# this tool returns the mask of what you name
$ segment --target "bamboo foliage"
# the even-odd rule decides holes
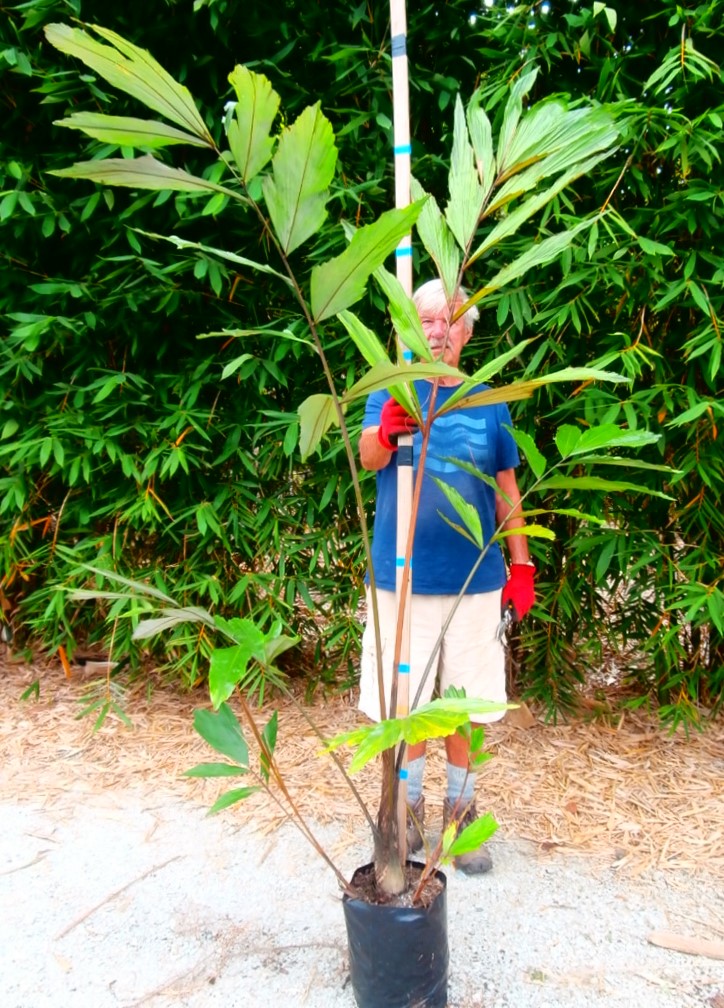
[[[345,173],[336,175],[324,230],[292,254],[312,266],[343,251],[337,217],[365,226],[390,200],[386,2],[374,0],[366,8],[252,5],[240,35],[226,0],[176,10],[172,22],[136,0],[106,11],[110,27],[156,55],[193,94],[224,161],[199,145],[201,131],[150,110],[146,136],[172,128],[189,135],[188,143],[135,150],[237,194],[237,210],[220,213],[233,197],[213,190],[106,188],[48,177],[78,159],[131,158],[132,149],[51,126],[52,119],[109,112],[138,118],[138,99],[119,100],[92,69],[84,71],[44,41],[43,26],[68,16],[63,0],[34,0],[9,10],[0,27],[6,116],[0,216],[5,254],[1,300],[5,319],[0,368],[6,391],[0,430],[0,512],[4,517],[2,605],[20,648],[28,638],[52,652],[102,637],[102,612],[75,611],[53,586],[71,580],[79,558],[143,577],[145,549],[166,557],[175,582],[215,606],[242,604],[303,631],[309,684],[351,674],[356,664],[360,545],[336,437],[323,439],[312,465],[298,463],[299,392],[319,393],[318,360],[304,331],[281,310],[291,282],[258,245],[241,187],[229,184],[237,167],[227,127],[235,118],[228,68],[246,62],[275,82],[283,99],[285,125],[319,97],[332,124]],[[471,373],[530,338],[524,353],[507,358],[505,380],[528,378],[597,356],[596,365],[627,375],[631,384],[548,385],[514,411],[517,431],[529,431],[549,456],[560,423],[587,429],[605,422],[639,424],[663,436],[629,467],[642,488],[659,489],[655,464],[667,460],[680,472],[666,488],[676,500],[563,490],[571,512],[594,508],[605,526],[550,519],[558,540],[537,554],[540,603],[517,647],[518,686],[553,712],[573,706],[590,667],[626,668],[632,702],[658,703],[662,718],[695,722],[722,697],[721,402],[721,247],[721,99],[717,73],[722,1],[710,0],[689,11],[665,0],[653,11],[620,7],[613,25],[602,5],[544,11],[539,5],[478,7],[474,19],[463,0],[449,0],[433,19],[410,7],[409,42],[413,69],[413,158],[420,178],[415,200],[431,192],[418,220],[417,273],[439,272],[452,290],[463,255],[447,225],[436,250],[422,227],[448,203],[446,179],[457,95],[477,95],[466,107],[469,138],[485,183],[498,175],[495,153],[512,82],[539,66],[516,127],[545,99],[573,109],[625,100],[616,121],[623,134],[621,153],[594,165],[547,201],[542,195],[564,176],[554,173],[486,219],[470,251],[494,239],[473,264],[471,289],[476,291],[531,243],[608,211],[579,234],[560,256],[481,298],[482,317],[467,351]],[[350,386],[361,377],[359,348],[341,328],[332,348],[335,369]],[[193,683],[208,660],[179,629],[173,675]],[[384,348],[389,336],[370,313],[381,304],[374,280],[353,312]],[[114,631],[113,650],[133,656],[131,624],[122,619]],[[260,178],[249,173],[246,184],[259,199]],[[623,460],[607,468],[631,481]],[[353,402],[346,416],[354,429],[360,412]],[[154,583],[171,588],[161,567]]]

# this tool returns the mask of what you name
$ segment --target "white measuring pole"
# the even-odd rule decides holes
[[[402,603],[402,636],[399,646],[399,659],[396,669],[398,683],[395,710],[389,712],[391,716],[403,716],[409,713],[410,631],[411,574],[410,582],[403,598],[401,591],[412,504],[413,478],[412,435],[405,435],[398,438],[397,467],[397,528],[396,551],[398,626]],[[390,0],[393,97],[395,204],[398,209],[408,206],[410,201],[411,150],[409,120],[409,89],[405,0]],[[396,275],[406,293],[412,295],[412,251],[411,234],[401,240],[396,251]],[[400,771],[399,799],[397,808],[401,853],[404,861],[406,857],[406,828],[407,760],[403,759]],[[411,354],[398,341],[398,355],[401,360],[411,360]]]

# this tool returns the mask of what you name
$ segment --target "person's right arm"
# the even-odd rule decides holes
[[[376,471],[385,467],[392,458],[393,452],[383,447],[378,438],[379,426],[371,426],[363,430],[359,443],[359,452],[361,465],[365,470]]]

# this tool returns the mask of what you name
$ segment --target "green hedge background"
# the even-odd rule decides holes
[[[393,204],[389,6],[380,0],[348,6],[278,0],[274,5],[227,0],[173,0],[112,6],[81,0],[34,0],[7,8],[0,24],[0,69],[5,128],[0,139],[3,333],[0,348],[0,603],[16,649],[104,648],[140,667],[143,656],[130,641],[131,622],[110,608],[70,602],[65,588],[85,582],[84,562],[150,580],[185,602],[283,623],[304,640],[288,661],[290,674],[303,676],[309,690],[353,683],[359,642],[358,615],[364,565],[346,464],[334,439],[309,463],[298,459],[296,407],[323,379],[301,328],[296,342],[243,332],[285,323],[275,284],[194,251],[175,250],[147,234],[171,234],[255,257],[260,238],[248,219],[180,194],[135,193],[55,178],[48,171],[116,151],[52,124],[78,109],[138,114],[138,108],[44,42],[42,28],[53,21],[101,23],[149,50],[194,96],[215,136],[220,136],[231,68],[241,62],[270,77],[289,119],[317,99],[335,128],[340,156],[328,227],[307,258],[326,258],[345,244],[339,218],[365,223]],[[625,135],[622,151],[555,200],[541,224],[567,226],[604,204],[615,209],[610,226],[594,228],[561,260],[486,300],[469,361],[482,360],[523,338],[535,337],[529,357],[509,367],[510,380],[571,364],[602,363],[629,376],[633,383],[579,396],[573,387],[553,387],[513,409],[517,425],[533,434],[544,455],[559,424],[625,423],[663,435],[641,458],[676,469],[665,488],[673,500],[589,492],[580,504],[607,518],[598,529],[555,518],[556,542],[534,544],[539,570],[539,605],[512,647],[516,691],[544,703],[552,717],[575,708],[582,683],[593,688],[605,712],[623,687],[628,704],[654,704],[666,721],[699,724],[724,697],[723,490],[721,332],[724,301],[724,175],[720,155],[724,107],[719,49],[724,0],[684,7],[674,2],[487,4],[441,0],[408,9],[414,172],[430,191],[444,193],[454,97],[481,87],[493,120],[510,82],[528,65],[540,68],[533,99],[555,94],[616,104]],[[187,687],[205,676],[205,639],[178,630],[165,667]],[[331,321],[326,336],[335,372],[351,385],[361,364]],[[636,470],[636,481],[661,489],[660,473]],[[414,275],[421,281],[432,271],[417,251]],[[514,240],[522,244],[542,228],[539,219]],[[232,375],[221,378],[225,364],[248,354]],[[374,480],[363,483],[372,510]],[[203,174],[191,151],[187,169]]]

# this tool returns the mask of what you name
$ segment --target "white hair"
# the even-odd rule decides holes
[[[418,287],[413,294],[412,299],[418,312],[421,317],[428,313],[436,314],[444,309],[448,308],[451,304],[457,307],[466,301],[470,295],[462,286],[458,288],[457,295],[454,299],[448,298],[442,281],[437,278],[425,283]],[[479,309],[474,305],[462,316],[467,330],[471,332],[475,323],[479,318]]]

